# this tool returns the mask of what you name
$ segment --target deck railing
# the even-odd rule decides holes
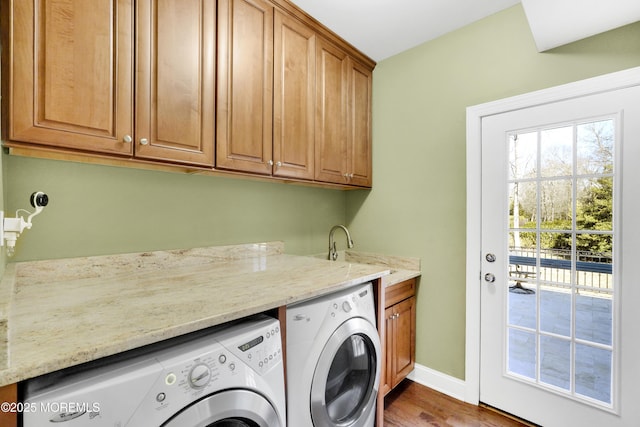
[[[590,291],[609,293],[613,289],[612,258],[611,254],[580,251],[576,254],[577,258],[575,262],[575,279],[572,278],[572,255],[570,250],[545,249],[539,251],[539,266],[538,262],[538,252],[534,249],[509,247],[509,268],[511,280],[522,284],[536,280],[547,286],[569,286],[573,283]]]

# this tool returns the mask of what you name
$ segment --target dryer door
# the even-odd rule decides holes
[[[311,389],[311,414],[315,426],[339,426],[358,427],[372,424],[380,378],[381,358],[380,342],[376,328],[369,322],[361,318],[351,318],[342,324],[331,336],[327,342],[318,360],[314,374]]]
[[[236,390],[229,390],[208,396],[196,402],[184,409],[162,425],[161,427],[284,427],[279,418],[275,409],[265,398],[258,394],[247,390],[238,389]]]

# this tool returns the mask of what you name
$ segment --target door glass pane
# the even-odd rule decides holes
[[[577,202],[578,214],[576,218],[576,228],[582,230],[594,230],[611,231],[613,220],[612,214],[613,212],[611,195],[613,187],[613,178],[609,176],[594,177],[576,180],[578,189]]]
[[[572,196],[572,181],[569,179],[556,179],[554,180],[541,180],[539,184],[540,185],[538,201],[540,208],[540,227],[544,229],[569,230],[572,228],[572,215],[573,211]]]
[[[612,354],[611,350],[580,344],[576,344],[576,371],[575,376],[576,388],[576,392],[582,395],[607,403],[611,403]]]
[[[536,379],[536,333],[510,328],[508,338],[508,363],[507,368],[508,372],[526,377],[532,379]]]
[[[533,293],[532,288],[536,288],[536,283],[535,278],[537,274],[537,237],[537,233],[528,231],[512,231],[509,235],[510,240],[509,245],[509,285],[514,293],[520,293],[524,294]]]
[[[360,335],[351,335],[339,348],[332,362],[327,379],[325,395],[326,409],[330,419],[337,424],[341,424],[357,415],[368,400],[368,393],[371,389],[376,370],[375,355],[367,338]]]
[[[572,233],[541,232],[540,235],[540,280],[546,282],[550,291],[557,290],[555,286],[571,285],[572,281],[572,258],[573,250]]]
[[[543,130],[540,133],[541,144],[540,145],[540,163],[541,176],[546,177],[572,176],[573,152],[573,126],[568,126],[553,129]]]
[[[612,318],[613,310],[611,297],[607,295],[592,294],[587,292],[576,295],[576,336],[578,339],[606,345],[612,345]]]
[[[614,162],[615,122],[609,118],[585,123],[573,123],[535,131],[513,132],[508,135],[510,154],[509,175],[508,286],[506,331],[507,337],[506,372],[520,379],[527,379],[533,384],[552,388],[574,398],[611,407],[611,395],[614,367],[614,299],[615,293],[613,276],[614,196]]]
[[[535,228],[538,215],[537,210],[537,182],[516,181],[509,184],[509,190],[510,195],[509,206],[509,210],[510,226],[515,229],[522,228]],[[521,247],[522,245],[519,240],[515,241],[516,246]],[[520,236],[515,236],[516,240]]]
[[[570,289],[557,286],[553,287],[549,286],[540,290],[540,331],[556,334],[567,337],[571,337],[571,296]]]
[[[541,382],[570,391],[571,341],[555,337],[542,335],[541,338],[540,352],[541,356],[540,377]]]
[[[510,167],[509,172],[510,179],[515,180],[515,179],[536,177],[537,171],[537,144],[538,132],[532,132],[530,133],[512,134],[509,138],[509,153],[510,159],[509,163]]]
[[[535,290],[531,288],[526,284],[524,286],[519,282],[513,282],[512,286],[512,290],[508,295],[509,318],[508,319],[510,325],[533,329],[535,330],[537,323],[537,315]],[[516,292],[516,286],[523,286],[523,291],[519,292]]]
[[[577,173],[581,175],[611,173],[613,169],[614,126],[614,120],[605,120],[601,121],[593,122],[577,125]]]

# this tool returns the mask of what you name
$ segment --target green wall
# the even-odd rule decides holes
[[[346,222],[359,250],[421,257],[424,273],[419,289],[418,308],[417,361],[424,366],[464,379],[465,271],[465,110],[467,106],[640,65],[640,24],[635,24],[545,53],[537,53],[521,6],[517,6],[379,63],[374,73],[373,127],[374,143],[374,190],[350,192],[226,178],[140,170],[26,158],[3,155],[4,192],[0,202],[11,216],[17,208],[30,208],[28,200],[32,191],[41,190],[50,194],[50,204],[18,241],[14,261],[278,240],[284,240],[287,253],[304,254],[324,252],[330,226]]]
[[[49,194],[50,202],[41,214],[33,219],[33,228],[24,232],[17,242],[15,255],[10,261],[73,257],[93,255],[281,240],[285,242],[285,252],[296,254],[318,253],[326,250],[328,234],[332,225],[346,222],[346,194],[342,191],[218,177],[132,169],[10,156],[5,155],[5,206],[11,214],[18,208],[30,208],[29,199],[32,192],[40,190]]]
[[[466,155],[466,107],[640,65],[640,22],[544,53],[538,53],[521,5],[517,5],[464,28],[380,62],[374,71],[373,106],[373,150],[374,187],[370,193],[360,192],[346,195],[349,227],[360,250],[421,257],[423,273],[418,293],[417,363],[464,380],[465,335]]]

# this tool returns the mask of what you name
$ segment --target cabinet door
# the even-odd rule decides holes
[[[218,43],[216,160],[216,167],[226,169],[265,174],[271,174],[273,161],[272,152],[273,56],[273,7],[269,2],[262,0],[218,0]]]
[[[18,397],[17,384],[14,383],[0,387],[0,403],[7,404],[18,404]],[[2,410],[4,411],[0,411],[0,425],[4,427],[18,427],[17,415],[17,411],[14,412],[6,410]]]
[[[274,107],[273,150],[275,166],[272,174],[279,176],[306,179],[314,179],[314,134],[315,86],[316,37],[314,31],[296,19],[276,11],[274,26]]]
[[[137,35],[136,131],[135,156],[141,158],[212,166],[214,153],[215,93],[215,45],[216,7],[215,0],[138,0],[137,5],[136,31]]]
[[[316,180],[343,184],[347,183],[347,131],[346,127],[347,97],[347,74],[348,58],[346,53],[318,37],[317,52],[316,116],[315,175]]]
[[[10,50],[11,87],[9,113],[9,139],[18,141],[98,152],[129,154],[133,153],[132,144],[123,141],[124,135],[131,135],[133,130],[133,49],[132,0],[51,0],[47,1],[13,0],[9,11],[4,9],[2,13],[11,13],[12,31]]]
[[[392,384],[394,376],[394,363],[395,355],[394,357],[395,337],[394,321],[393,314],[394,316],[393,306],[386,309],[384,314],[385,324],[385,365],[381,377],[381,382],[380,387],[381,391],[385,396],[392,388]]]
[[[395,320],[394,328],[395,330],[395,351],[394,356],[395,361],[394,376],[392,382],[392,387],[394,387],[400,382],[413,370],[415,363],[415,324],[416,318],[415,297],[412,297],[399,303],[394,306]]]
[[[348,162],[347,171],[350,184],[368,187],[372,186],[372,161],[371,128],[372,70],[352,60],[349,63],[348,138],[347,146],[348,152]]]

